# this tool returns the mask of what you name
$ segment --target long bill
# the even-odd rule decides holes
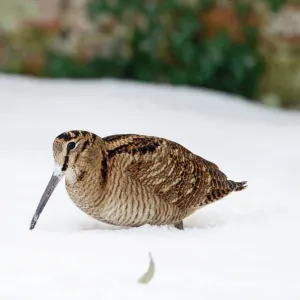
[[[56,167],[45,190],[42,196],[35,213],[31,221],[30,226],[30,230],[34,229],[35,226],[40,216],[50,197],[53,192],[61,179],[63,176],[63,174],[60,168]]]

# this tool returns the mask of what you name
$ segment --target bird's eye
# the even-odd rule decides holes
[[[73,150],[75,148],[76,144],[75,142],[69,142],[67,146],[68,151],[69,150]]]

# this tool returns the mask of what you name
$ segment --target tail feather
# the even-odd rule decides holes
[[[239,182],[235,182],[231,180],[228,180],[227,182],[230,187],[232,190],[233,191],[240,191],[244,190],[247,186],[247,181]]]
[[[234,191],[240,191],[246,188],[247,187],[246,183],[248,182],[246,181],[240,182],[236,182],[231,180],[227,180],[226,182],[227,184],[227,188],[223,189],[218,188],[212,189],[210,193],[207,196],[204,203],[202,203],[202,205],[211,203],[215,201],[223,198],[229,194]]]

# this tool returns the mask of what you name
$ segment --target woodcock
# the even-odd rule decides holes
[[[42,197],[31,222],[30,229],[34,228],[39,217],[56,186],[64,175],[67,192],[77,207],[90,216],[100,221],[114,225],[134,227],[146,224],[155,225],[173,225],[179,229],[183,229],[183,219],[194,213],[197,209],[222,198],[234,191],[242,191],[246,186],[246,182],[237,182],[227,179],[226,175],[219,170],[218,166],[194,154],[179,144],[163,138],[132,134],[115,135],[102,138],[90,132],[74,130],[60,134],[54,141],[53,150],[55,169]]]

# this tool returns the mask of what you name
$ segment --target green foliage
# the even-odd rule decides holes
[[[246,5],[239,5],[235,8],[240,16],[244,38],[238,41],[231,38],[227,32],[221,30],[212,36],[205,35],[206,27],[199,16],[200,12],[208,11],[215,2],[211,0],[192,0],[188,1],[170,0],[133,0],[129,1],[119,0],[90,0],[87,10],[91,21],[96,23],[104,17],[113,19],[117,26],[124,26],[130,33],[126,39],[114,38],[114,31],[111,35],[114,45],[114,53],[105,56],[100,53],[83,62],[70,56],[56,52],[49,52],[47,62],[43,74],[52,77],[75,77],[79,78],[110,77],[124,78],[152,82],[164,82],[179,85],[187,85],[204,87],[241,95],[250,98],[255,96],[263,69],[263,61],[257,49],[257,29],[246,24],[243,20],[250,8]],[[118,45],[127,45],[130,50],[130,54],[124,54]],[[99,38],[99,44],[105,45],[105,41]]]
[[[96,57],[92,59],[85,63],[83,63],[68,56],[55,53],[47,53],[47,63],[43,71],[43,75],[48,77],[65,78],[65,77],[72,78],[86,78],[109,77],[121,77],[126,67],[127,62],[120,58],[116,57],[109,59],[98,58]]]
[[[266,1],[268,5],[272,10],[276,12],[277,11],[281,8],[283,4],[285,4],[287,0],[266,0]]]

